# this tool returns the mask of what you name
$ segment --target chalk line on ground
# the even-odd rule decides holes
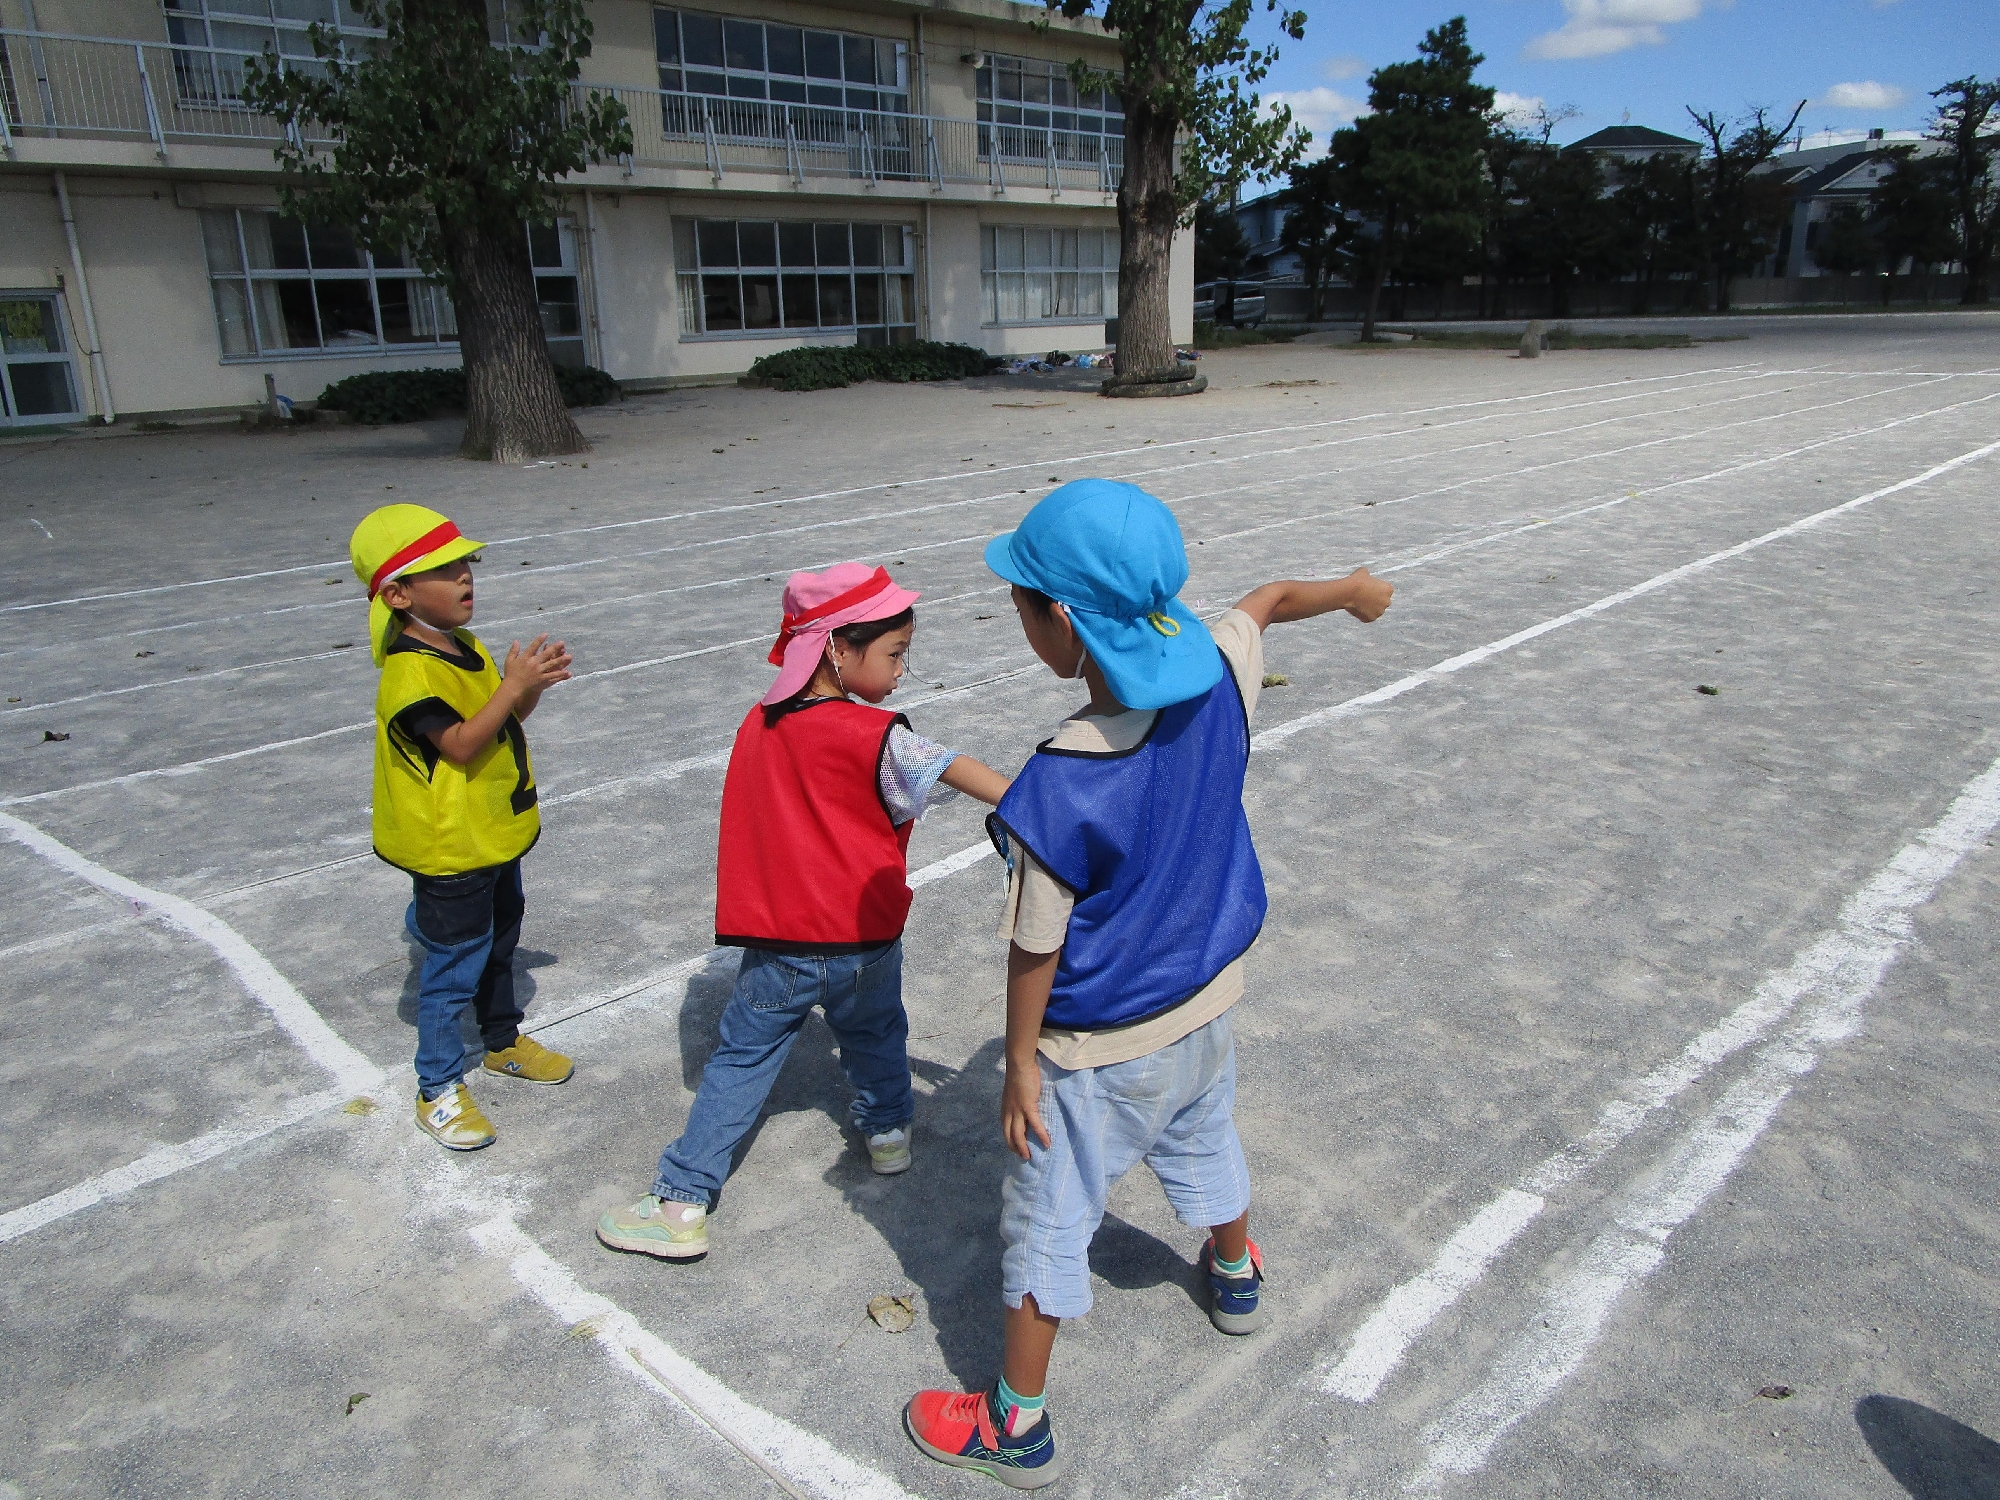
[[[1519,1336],[1499,1352],[1485,1380],[1424,1430],[1427,1458],[1407,1488],[1433,1490],[1449,1476],[1475,1473],[1510,1429],[1544,1403],[1582,1364],[1623,1293],[1663,1263],[1666,1241],[1727,1181],[1774,1118],[1796,1080],[1813,1071],[1826,1051],[1858,1033],[1864,1007],[1912,937],[1914,911],[1931,899],[1964,858],[2000,826],[2000,759],[1964,787],[1941,818],[1910,841],[1843,905],[1835,926],[1762,984],[1752,1000],[1605,1113],[1596,1132],[1550,1159],[1484,1211],[1487,1216],[1511,1196],[1540,1198],[1609,1149],[1592,1137],[1628,1135],[1642,1116],[1793,1011],[1799,1018],[1759,1050],[1748,1073],[1672,1144],[1662,1168],[1642,1176],[1618,1203],[1613,1222],[1547,1290]],[[1359,1335],[1352,1355],[1358,1378],[1364,1345]]]
[[[914,1500],[891,1478],[846,1456],[823,1439],[749,1402],[653,1334],[621,1306],[581,1285],[571,1270],[548,1255],[512,1218],[504,1214],[481,1222],[468,1232],[482,1251],[506,1262],[513,1279],[574,1331],[587,1332],[615,1365],[684,1408],[759,1465],[773,1469],[801,1491],[830,1500]]]
[[[147,910],[211,948],[278,1025],[349,1094],[363,1093],[381,1083],[384,1073],[336,1033],[302,995],[249,942],[219,918],[183,898],[139,884],[96,863],[18,817],[0,811],[0,830],[67,873]]]

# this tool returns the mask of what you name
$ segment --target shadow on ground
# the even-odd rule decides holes
[[[1860,1400],[1855,1407],[1856,1422],[1875,1456],[1904,1489],[1917,1500],[2000,1500],[2000,1444],[1965,1424],[1914,1401],[1876,1393]]]

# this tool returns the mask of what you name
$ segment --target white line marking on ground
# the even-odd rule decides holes
[[[0,808],[30,804],[78,792],[131,784],[148,779],[189,775],[211,766],[262,755],[337,736],[374,728],[372,719],[285,739],[163,767],[151,768],[38,792],[0,798]]]
[[[1449,1476],[1475,1473],[1509,1429],[1540,1406],[1581,1365],[1623,1293],[1663,1262],[1666,1242],[1734,1172],[1775,1116],[1796,1080],[1815,1069],[1824,1052],[1859,1032],[1863,1008],[1912,936],[1914,910],[1928,902],[1961,861],[2000,825],[2000,760],[1965,786],[1941,819],[1910,841],[1843,905],[1835,926],[1760,986],[1755,1005],[1770,1013],[1741,1023],[1744,1041],[1803,1003],[1803,1014],[1774,1040],[1760,1048],[1748,1074],[1675,1142],[1662,1169],[1646,1175],[1619,1205],[1613,1226],[1596,1237],[1575,1266],[1550,1285],[1523,1334],[1499,1353],[1485,1381],[1424,1431],[1428,1457],[1407,1488],[1434,1489]],[[1553,1184],[1575,1174],[1567,1153],[1560,1153],[1538,1171]],[[1675,1068],[1685,1071],[1695,1060],[1686,1054]]]
[[[1232,441],[1283,432],[1488,405],[1502,405],[1624,385],[1642,385],[1738,371],[1755,367],[1742,365],[1707,368],[1633,380],[1623,380],[1398,412],[1379,412],[1318,422],[1192,438],[1009,465],[1008,470],[1028,469],[1142,452],[1149,445],[1157,451],[1204,442]],[[486,544],[493,547],[663,523],[708,515],[841,498],[874,491],[953,481],[971,476],[972,470],[949,473],[756,502],[694,510],[586,527],[502,538]],[[101,602],[328,569],[352,572],[349,560],[343,557],[316,563],[6,606],[4,612],[32,611],[76,604]]]
[[[912,889],[917,889],[948,877],[970,867],[996,852],[992,844],[988,841],[964,848],[955,853],[935,861],[910,874],[907,882]]]
[[[469,1233],[483,1252],[506,1261],[513,1279],[572,1329],[589,1323],[596,1343],[618,1367],[676,1403],[806,1491],[829,1500],[913,1500],[910,1494],[888,1477],[849,1458],[817,1436],[745,1400],[645,1328],[624,1308],[581,1285],[569,1268],[554,1260],[511,1219],[503,1215],[477,1225]]]
[[[8,1242],[94,1205],[263,1138],[322,1111],[345,1103],[352,1096],[347,1089],[336,1089],[290,1101],[252,1124],[220,1127],[184,1142],[158,1147],[127,1164],[0,1215],[0,1243]]]
[[[0,812],[0,829],[35,853],[79,879],[157,913],[159,917],[211,948],[273,1019],[315,1062],[332,1074],[346,1094],[362,1093],[379,1085],[384,1072],[344,1040],[260,952],[220,918],[184,899],[140,884],[103,867],[21,819]]]
[[[355,655],[353,650],[342,648],[232,666],[203,669],[198,674],[188,673],[180,676],[92,692],[67,698],[23,705],[19,707],[0,709],[0,716],[35,713],[56,707],[161,688],[191,685],[221,677],[291,664]]]
[[[619,1002],[649,994],[679,982],[684,995],[689,980],[712,965],[736,962],[739,958],[739,950],[717,947],[678,961],[644,977],[574,1003],[553,1015],[521,1028],[528,1033],[537,1033]]]
[[[1367,693],[1261,731],[1252,738],[1252,751],[1267,749],[1299,733],[1370,708],[1509,651],[1562,627],[1585,620],[1768,544],[1813,529],[1838,516],[1926,482],[2000,450],[1999,441],[1965,453],[1911,477],[1811,515],[1660,574],[1564,614],[1453,657]]]

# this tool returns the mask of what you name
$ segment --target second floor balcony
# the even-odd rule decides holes
[[[634,150],[613,167],[624,179],[655,170],[675,175],[675,186],[755,187],[804,189],[811,182],[903,187],[907,191],[1019,191],[1088,197],[1116,193],[1122,167],[1122,142],[1117,136],[906,113],[708,96],[584,81],[577,90],[617,98],[630,118]],[[245,147],[258,157],[228,164],[231,170],[270,172],[269,150],[284,136],[284,128],[242,102],[246,66],[256,54],[212,47],[0,29],[0,151],[17,160],[43,160],[38,142],[106,142],[139,147],[167,164],[175,147]],[[331,145],[328,135],[308,129],[301,138],[306,144]],[[280,58],[283,67],[314,68],[312,59]],[[78,159],[67,150],[47,157],[54,162]]]

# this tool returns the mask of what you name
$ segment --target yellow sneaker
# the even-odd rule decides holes
[[[435,1099],[426,1101],[420,1093],[416,1103],[416,1120],[421,1128],[448,1149],[458,1151],[476,1150],[492,1144],[497,1137],[494,1130],[461,1082]]]
[[[486,1071],[508,1077],[552,1085],[564,1083],[572,1074],[574,1065],[570,1058],[544,1047],[527,1034],[521,1032],[512,1046],[504,1050],[487,1052],[483,1065]]]

